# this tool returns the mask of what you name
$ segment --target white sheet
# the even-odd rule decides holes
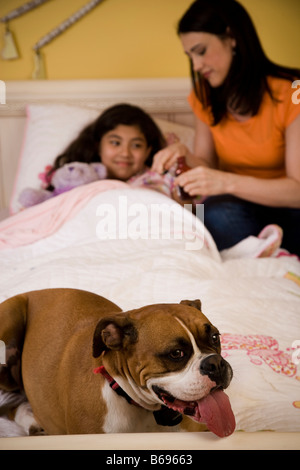
[[[85,289],[107,297],[125,310],[159,302],[178,302],[183,299],[201,298],[204,313],[219,329],[222,334],[223,354],[233,367],[234,377],[228,391],[237,422],[237,430],[251,431],[270,430],[285,432],[300,431],[300,374],[297,349],[291,349],[293,345],[300,348],[300,290],[297,276],[300,276],[300,264],[296,258],[289,257],[253,259],[229,259],[223,262],[210,236],[205,230],[201,222],[165,196],[150,190],[122,188],[103,192],[95,196],[72,218],[68,220],[53,234],[31,244],[17,248],[3,250],[0,254],[0,301],[19,293],[36,289],[59,287],[69,287]],[[172,208],[172,230],[168,232],[168,226],[163,232],[151,217],[151,208],[153,204],[163,205],[166,213]],[[109,209],[116,214],[116,226],[107,227]],[[121,230],[118,225],[120,215],[123,228],[125,215],[127,220],[127,230]],[[205,244],[201,243],[204,232]],[[142,233],[144,238],[137,237]]]

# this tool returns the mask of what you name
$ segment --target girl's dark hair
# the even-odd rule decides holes
[[[63,153],[56,158],[52,171],[70,162],[77,161],[89,163],[102,161],[99,155],[99,146],[103,135],[117,127],[118,125],[137,126],[145,137],[148,147],[151,147],[151,152],[145,163],[146,165],[151,167],[154,154],[164,147],[166,144],[165,140],[159,128],[149,115],[140,108],[129,104],[117,104],[104,111],[95,121],[84,128],[73,142],[67,147]]]
[[[213,118],[213,124],[216,125],[226,114],[228,105],[234,110],[242,114],[257,115],[264,93],[268,92],[273,99],[275,99],[268,85],[267,76],[272,76],[287,79],[293,81],[300,76],[300,70],[278,65],[268,59],[264,52],[252,20],[244,8],[236,0],[196,0],[189,8],[178,23],[177,33],[182,34],[192,32],[204,32],[216,35],[222,40],[230,37],[236,39],[236,46],[230,70],[225,81],[221,86],[214,88],[202,77],[200,73],[194,71],[191,63],[191,74],[193,85],[196,95],[205,108],[211,107]]]

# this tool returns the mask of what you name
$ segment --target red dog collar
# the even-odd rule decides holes
[[[163,405],[162,405],[161,409],[153,412],[154,417],[157,423],[157,424],[165,426],[174,426],[180,423],[182,419],[182,415],[180,413],[170,409]],[[94,369],[94,374],[101,374],[108,382],[111,388],[120,396],[126,399],[128,403],[137,406],[142,407],[132,399],[119,385],[109,374],[106,370],[104,366],[101,366]]]
[[[109,374],[106,370],[104,366],[100,366],[100,367],[94,369],[94,373],[97,374],[101,374],[108,382],[111,388],[119,395],[125,398],[129,404],[132,404],[139,407],[141,406],[133,400],[119,385]]]

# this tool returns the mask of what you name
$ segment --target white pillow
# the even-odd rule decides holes
[[[45,171],[46,166],[52,165],[56,157],[63,152],[70,142],[75,139],[81,130],[100,115],[100,111],[95,109],[61,104],[48,104],[46,105],[28,105],[26,110],[27,120],[21,154],[19,159],[18,168],[10,204],[10,213],[17,213],[21,208],[18,199],[21,192],[24,188],[40,188],[42,182],[38,175]],[[191,128],[159,119],[155,120],[163,133],[172,132],[176,134],[191,149],[193,144],[194,132]]]
[[[156,124],[157,124],[165,136],[166,133],[174,133],[180,140],[183,143],[193,152],[194,142],[195,132],[193,128],[183,125],[168,121],[161,119],[155,119]]]

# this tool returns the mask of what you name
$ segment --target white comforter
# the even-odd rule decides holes
[[[0,301],[19,293],[42,288],[67,287],[85,289],[107,297],[125,310],[153,303],[178,302],[183,299],[201,298],[204,314],[218,327],[222,335],[223,354],[233,367],[234,377],[227,391],[236,417],[237,430],[252,431],[265,430],[284,431],[300,431],[300,370],[298,364],[300,357],[300,264],[296,257],[229,259],[223,261],[211,238],[200,221],[165,196],[150,190],[121,187],[103,191],[91,196],[74,214],[65,217],[54,229],[40,235],[34,230],[32,241],[24,245],[9,247],[4,245],[0,253]],[[0,239],[7,240],[20,236],[24,215],[14,216],[14,228],[10,233],[6,224],[0,224]],[[43,204],[45,208],[53,205],[52,220],[55,226],[55,212],[64,200],[72,201],[75,190]],[[171,225],[159,223],[153,209],[163,208],[163,215],[171,214]],[[35,213],[33,209],[27,209],[27,217]]]

